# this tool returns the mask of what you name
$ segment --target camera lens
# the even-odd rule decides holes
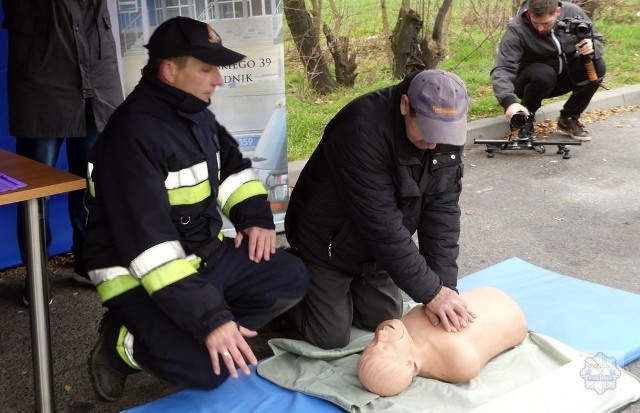
[[[576,35],[580,37],[586,37],[588,36],[590,32],[590,28],[588,24],[584,23],[579,23],[581,24],[578,24],[575,30]]]
[[[522,112],[517,112],[511,117],[510,124],[513,129],[519,129],[525,126],[526,122],[526,117],[524,113]]]

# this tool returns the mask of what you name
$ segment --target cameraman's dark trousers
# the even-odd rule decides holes
[[[570,117],[579,118],[589,104],[599,85],[599,81],[593,82],[588,81],[587,74],[582,60],[579,56],[570,60],[568,65],[560,74],[556,74],[556,68],[543,63],[524,63],[520,65],[514,85],[517,96],[522,99],[522,103],[531,113],[535,113],[541,106],[543,99],[560,96],[569,92],[573,92],[560,112],[560,117],[565,118]],[[606,71],[606,64],[603,58],[592,61],[599,79],[603,77]]]

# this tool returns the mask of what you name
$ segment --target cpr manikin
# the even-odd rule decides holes
[[[502,352],[519,344],[524,340],[527,332],[527,324],[524,314],[515,301],[502,291],[491,287],[481,287],[462,293],[461,296],[476,315],[475,321],[465,328],[457,332],[447,332],[440,326],[436,326],[431,323],[422,305],[415,307],[400,319],[390,320],[381,323],[376,330],[374,340],[366,348],[358,361],[358,375],[364,387],[371,392],[383,396],[393,396],[403,391],[409,386],[416,375],[454,383],[467,382],[478,374],[480,370],[489,360]]]

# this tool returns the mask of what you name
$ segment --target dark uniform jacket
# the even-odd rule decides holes
[[[517,75],[525,65],[532,63],[544,63],[554,68],[557,74],[565,70],[568,60],[581,58],[574,46],[580,41],[575,34],[554,28],[552,34],[548,36],[539,36],[528,19],[528,4],[524,3],[519,12],[509,23],[505,33],[500,43],[494,66],[490,74],[495,95],[502,107],[506,108],[513,103],[517,102],[517,97],[514,90],[514,82]],[[562,1],[561,6],[561,13],[557,20],[572,18],[578,18],[583,21],[591,23],[590,19],[580,7],[574,4]],[[593,35],[594,59],[602,58],[604,51],[602,37],[593,27]]]
[[[228,216],[238,232],[252,226],[274,229],[273,219],[264,189],[247,159],[243,158],[234,139],[207,108],[207,104],[194,96],[165,84],[152,77],[143,76],[141,82],[114,113],[90,154],[89,181],[86,203],[89,212],[85,235],[85,253],[89,274],[104,304],[113,311],[136,311],[136,301],[151,299],[180,326],[201,341],[215,328],[233,318],[221,294],[211,283],[196,275],[198,271],[216,266],[227,244],[222,242],[222,217],[218,209]]]
[[[99,131],[103,130],[108,118],[123,99],[115,46],[106,0],[4,0],[3,5],[5,17],[3,27],[8,30],[8,74],[7,78],[10,134],[20,137],[56,138],[86,136],[85,98],[92,98],[96,124]]]
[[[419,150],[407,139],[404,120],[400,113],[400,95],[407,92],[411,76],[398,85],[363,95],[345,106],[326,127],[321,141],[303,169],[292,193],[285,220],[285,230],[289,242],[305,260],[317,265],[357,276],[371,263],[376,263],[386,270],[397,285],[418,302],[426,303],[436,295],[443,284],[451,288],[456,288],[460,210],[459,201],[463,169],[460,147],[439,145],[433,150]],[[417,229],[419,249],[411,238]]]

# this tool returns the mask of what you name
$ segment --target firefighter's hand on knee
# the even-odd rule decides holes
[[[472,311],[468,310],[466,302],[453,290],[447,287],[443,286],[440,291],[430,302],[425,305],[425,313],[434,325],[440,324],[446,332],[456,332],[466,327],[469,323],[473,322],[476,316]],[[439,322],[433,316],[435,314]]]
[[[237,232],[234,242],[237,249],[241,244],[245,236],[248,238],[248,251],[249,259],[257,263],[264,259],[266,261],[270,260],[270,256],[276,252],[276,235],[275,230],[258,227],[251,227]]]
[[[229,372],[231,377],[237,378],[238,374],[237,370],[240,369],[245,375],[249,375],[250,371],[247,362],[257,366],[257,359],[244,337],[255,337],[258,333],[241,326],[234,321],[228,321],[217,328],[210,333],[205,340],[205,344],[208,350],[212,361],[213,370],[216,375],[221,375],[221,365],[223,362]]]

